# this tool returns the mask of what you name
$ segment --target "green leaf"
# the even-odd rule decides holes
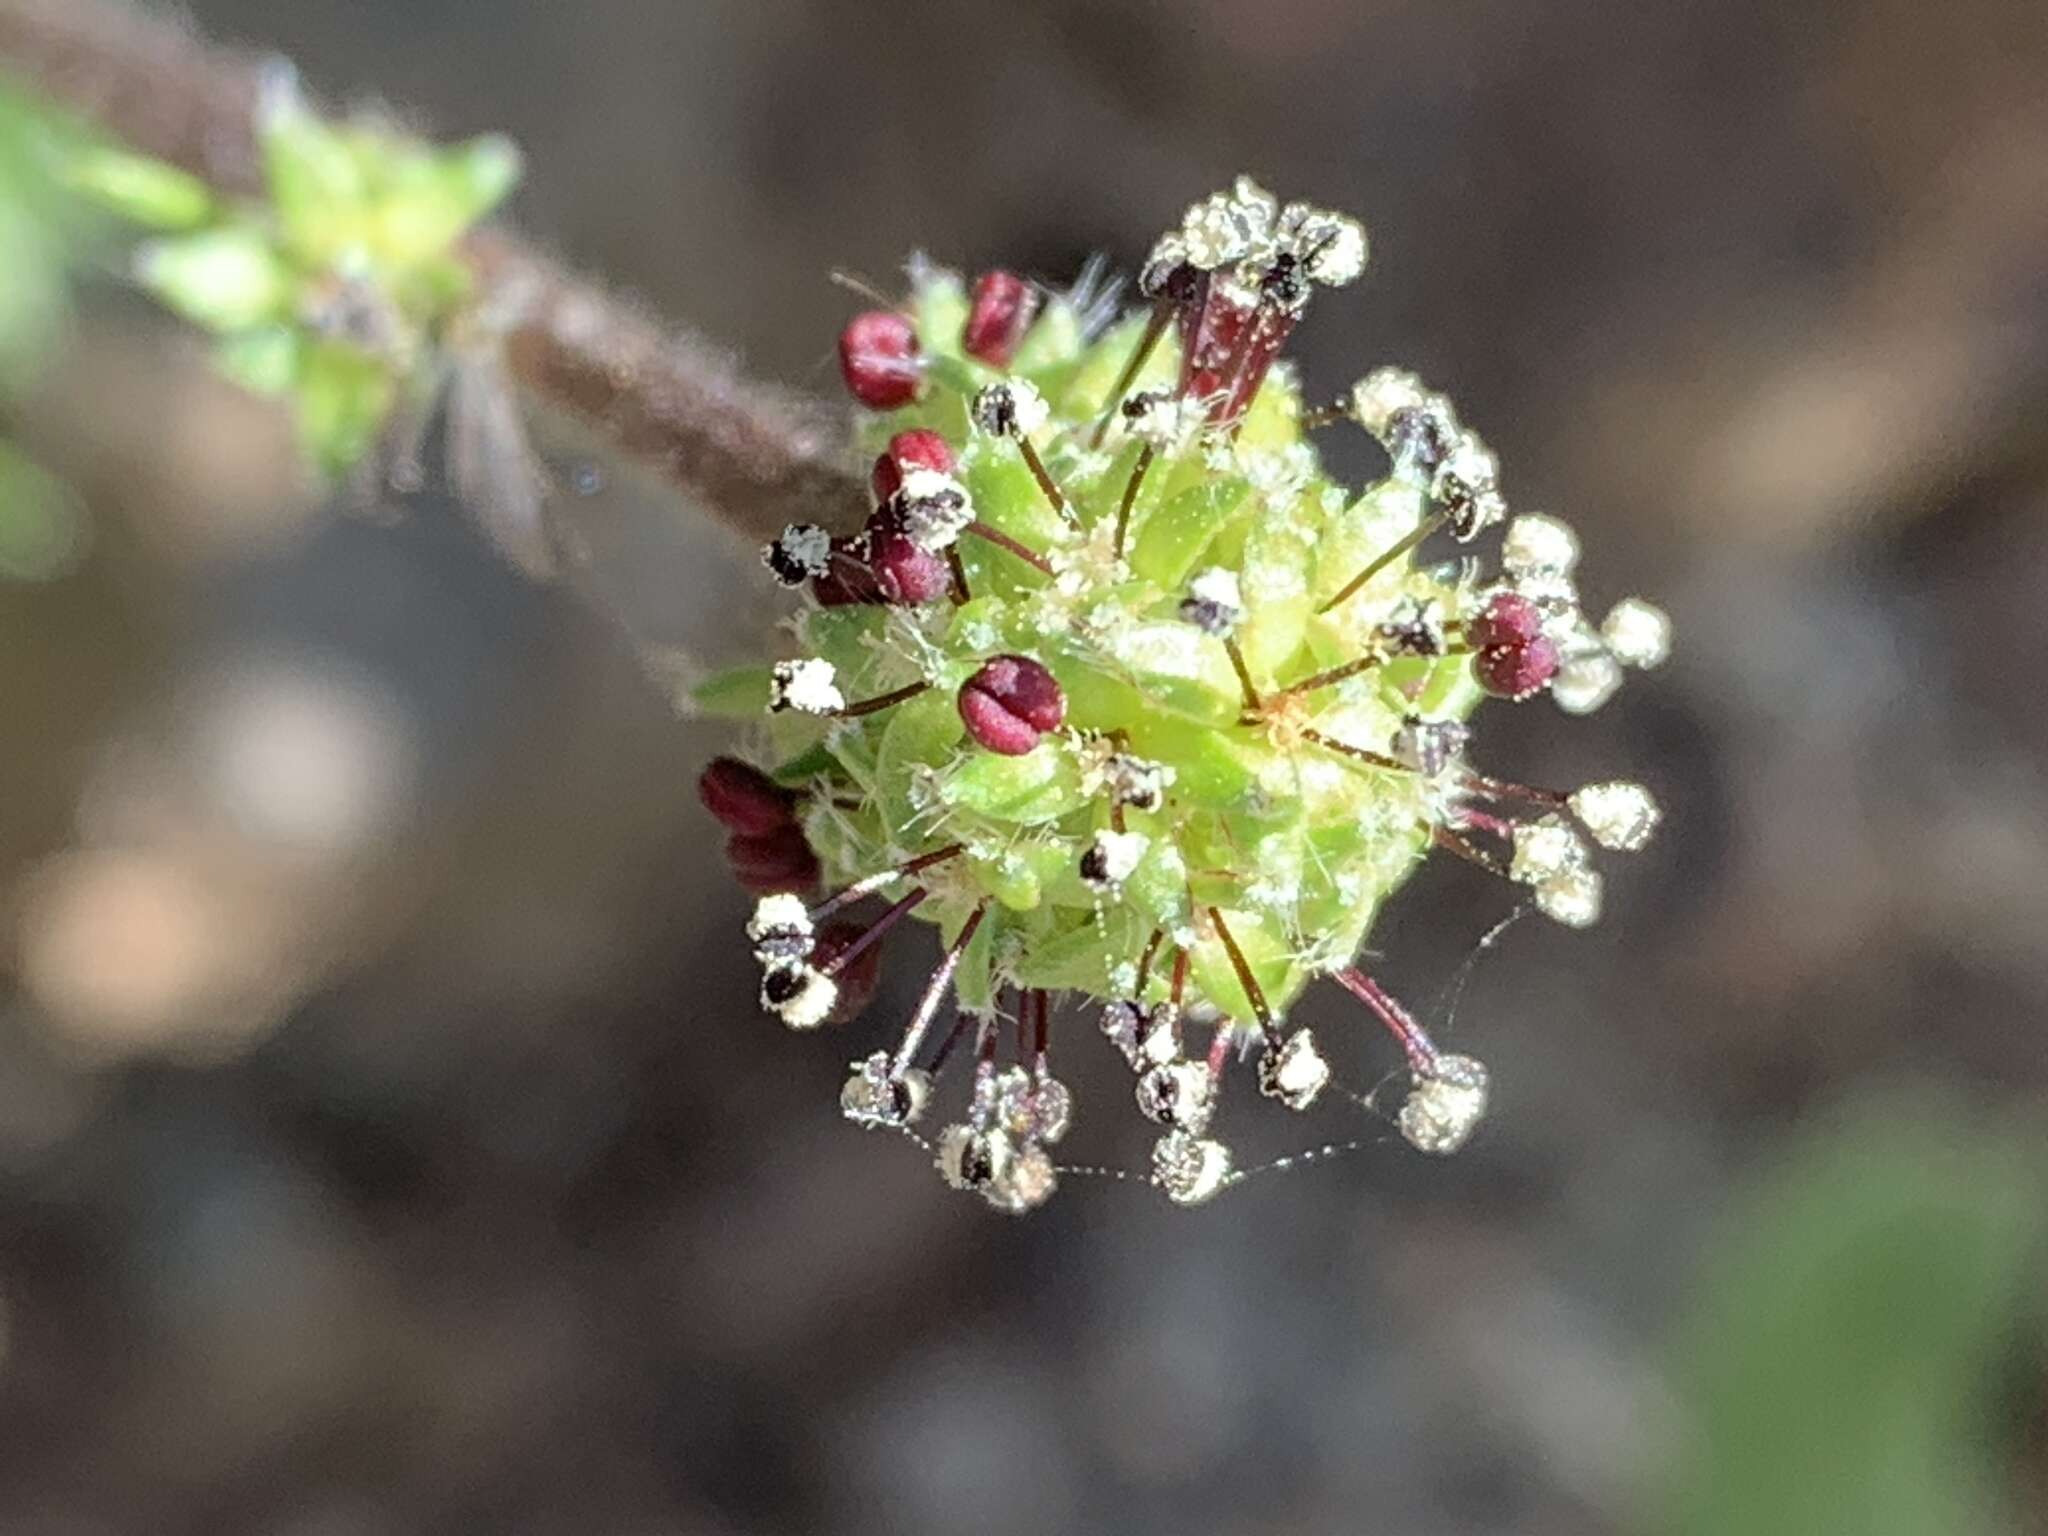
[[[1026,986],[1082,989],[1098,996],[1112,995],[1112,969],[1120,963],[1132,963],[1150,930],[1136,915],[1118,908],[1102,908],[1082,925],[1033,944],[1019,963],[1017,981]]]
[[[993,969],[998,940],[1008,924],[1005,914],[1000,908],[990,908],[964,951],[954,977],[955,1002],[961,1010],[986,1011],[994,1006],[996,985]]]
[[[319,264],[332,263],[346,250],[366,248],[371,231],[366,221],[369,191],[366,158],[347,134],[308,111],[294,84],[272,81],[260,107],[257,124],[272,209],[287,246]]]
[[[723,670],[703,679],[690,689],[690,701],[695,712],[710,717],[755,721],[767,713],[771,693],[772,667],[768,665],[749,665]]]
[[[1339,515],[1331,519],[1315,546],[1311,592],[1316,607],[1328,601],[1358,574],[1412,531],[1427,510],[1424,498],[1419,489],[1388,478],[1370,488]],[[1398,591],[1411,569],[1408,560],[1396,560],[1379,573],[1363,591],[1388,599]]]
[[[411,145],[392,152],[389,173],[374,200],[375,248],[380,256],[396,265],[409,265],[440,255],[509,194],[522,174],[520,154],[511,139],[493,134],[445,149]]]
[[[951,695],[934,690],[911,698],[889,710],[877,755],[876,778],[877,797],[886,823],[896,828],[916,825],[923,811],[931,772],[951,760],[966,732]]]
[[[1085,804],[1078,769],[1070,756],[1048,740],[1022,756],[1011,757],[987,752],[974,752],[945,776],[940,785],[940,798],[950,807],[1017,824],[1036,824],[1054,819]]]
[[[0,579],[47,581],[71,571],[85,552],[88,527],[85,508],[72,489],[8,444],[0,440]]]
[[[254,394],[278,397],[290,390],[296,379],[301,349],[300,335],[289,326],[275,325],[233,333],[220,339],[214,355],[225,375]]]
[[[1106,648],[1151,706],[1215,726],[1236,720],[1243,707],[1242,690],[1222,644],[1178,619],[1130,624],[1117,630],[1106,640]]]
[[[319,343],[305,349],[294,388],[302,444],[316,466],[331,479],[340,479],[361,462],[373,446],[388,417],[396,396],[397,381],[383,362],[343,343]]]
[[[138,252],[138,278],[171,309],[204,328],[219,332],[242,330],[289,318],[293,287],[290,274],[264,234],[249,225],[230,225],[153,241]]]
[[[1269,1005],[1280,1006],[1275,1000],[1291,996],[1298,988],[1293,977],[1293,951],[1285,935],[1270,918],[1246,909],[1219,909]],[[1256,1016],[1220,936],[1198,940],[1190,952],[1191,972],[1207,997],[1228,1015],[1242,1022],[1253,1022]]]
[[[1177,594],[1212,542],[1245,502],[1249,488],[1240,478],[1218,476],[1174,495],[1147,517],[1137,531],[1129,554],[1134,573]]]
[[[1246,738],[1153,713],[1136,712],[1126,716],[1134,750],[1140,755],[1166,764],[1175,769],[1174,795],[1196,804],[1222,809],[1235,809],[1244,803],[1256,782],[1258,760],[1264,749]]]
[[[1696,1427],[1663,1529],[1677,1536],[1910,1536],[2013,1529],[1996,1500],[1984,1429],[1994,1420],[2013,1333],[2040,1283],[2029,1267],[2043,1230],[2041,1173],[2012,1146],[1978,1132],[1975,1107],[1951,1104],[1944,1114],[1902,1101],[1869,1102],[1839,1124],[1805,1140],[1725,1214],[1696,1292],[1703,1301],[1686,1327],[1678,1381]]]
[[[830,750],[820,741],[772,769],[770,776],[785,785],[800,786],[814,779],[831,775],[839,762]]]
[[[79,149],[64,165],[64,180],[73,190],[124,219],[163,232],[190,231],[214,218],[220,209],[209,187],[197,178],[164,163],[103,145]]]

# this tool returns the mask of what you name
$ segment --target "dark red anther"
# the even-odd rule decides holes
[[[937,553],[923,549],[886,519],[879,519],[871,525],[869,562],[877,588],[885,602],[915,605],[933,601],[951,589],[952,575],[948,562]]]
[[[1534,602],[1517,593],[1502,590],[1488,598],[1478,615],[1466,622],[1464,636],[1469,647],[1476,650],[1515,645],[1526,645],[1543,633],[1543,613]]]
[[[1473,658],[1474,672],[1482,687],[1493,696],[1516,701],[1528,698],[1548,685],[1558,670],[1560,655],[1556,644],[1546,635],[1538,634],[1527,641],[1493,646],[1477,651]]]
[[[735,834],[726,844],[725,855],[739,884],[752,895],[807,894],[816,887],[821,873],[818,859],[809,847],[801,827],[793,823],[774,831],[757,834]]]
[[[1209,418],[1217,422],[1236,420],[1247,409],[1295,325],[1298,312],[1259,301],[1259,296],[1205,272],[1168,290],[1175,293],[1182,356],[1181,395],[1209,402]]]
[[[823,607],[862,604],[876,604],[886,601],[869,563],[869,535],[864,532],[860,535],[835,537],[831,540],[831,556],[827,572],[812,581],[812,593]]]
[[[1036,748],[1043,733],[1057,728],[1065,718],[1065,697],[1057,681],[1042,664],[1025,656],[1003,655],[986,663],[961,687],[956,704],[971,736],[983,747],[1003,755],[1023,755]]]
[[[970,314],[963,329],[962,348],[969,355],[998,368],[1008,369],[1037,309],[1038,297],[1035,288],[1013,273],[998,268],[978,276],[973,288]]]
[[[718,822],[730,832],[757,836],[795,825],[798,794],[778,784],[762,771],[733,757],[722,756],[715,759],[703,770],[698,782],[699,799]]]
[[[862,1012],[871,1000],[879,982],[882,945],[877,943],[866,947],[833,976],[839,988],[837,1000],[829,1017],[835,1023],[848,1023]],[[841,918],[828,921],[819,928],[809,962],[819,968],[825,967],[864,933],[867,926],[858,920]]]
[[[915,400],[922,374],[919,342],[912,321],[895,311],[875,310],[856,315],[841,332],[838,345],[842,373],[849,390],[860,403],[874,410],[892,410]]]
[[[917,467],[951,475],[957,463],[950,447],[939,433],[928,429],[913,429],[894,435],[884,453],[875,460],[871,475],[871,486],[876,504],[885,503],[900,490],[904,472]]]

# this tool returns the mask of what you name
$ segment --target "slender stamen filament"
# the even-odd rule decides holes
[[[1347,600],[1383,569],[1416,547],[1445,520],[1448,514],[1440,508],[1425,518],[1409,533],[1377,557],[1352,578],[1331,598],[1319,607],[1318,612],[1326,612]]]
[[[1176,950],[1170,985],[1170,1000],[1177,1010],[1182,1003],[1190,960],[1189,952],[1184,946]]]
[[[1119,560],[1124,556],[1128,525],[1133,506],[1143,481],[1156,456],[1153,448],[1149,443],[1143,446],[1121,498],[1115,526],[1114,553]]]
[[[1404,1007],[1372,979],[1352,966],[1331,972],[1332,978],[1366,1005],[1401,1045],[1413,1070],[1420,1075],[1435,1071],[1439,1056],[1437,1048],[1424,1029]]]
[[[932,975],[892,1059],[891,1076],[898,1076],[908,1068],[964,954],[986,913],[988,903],[984,900],[974,908]]]
[[[1496,860],[1450,829],[1440,826],[1433,826],[1429,829],[1435,845],[1499,877],[1509,878],[1509,871]]]
[[[1565,792],[1523,785],[1496,779],[1474,772],[1466,775],[1464,782],[1468,788],[1499,798],[1519,799],[1557,808],[1567,807],[1570,798]]]
[[[1333,739],[1313,729],[1304,729],[1300,732],[1302,740],[1361,762],[1372,768],[1412,774],[1417,771],[1408,764],[1384,754]]]
[[[962,531],[980,538],[1003,549],[1049,577],[1054,575],[1053,567],[1045,557],[1004,532],[981,520],[977,519],[968,523]]]
[[[904,916],[928,897],[929,890],[921,886],[915,888],[881,914],[874,923],[819,969],[821,974],[831,977],[843,970],[856,958],[875,943]]]
[[[1274,1021],[1266,999],[1245,957],[1217,908],[1212,906],[1207,909],[1210,920],[1225,950],[1253,1012],[1262,1028],[1270,1030]]]
[[[1241,685],[1244,706],[1247,711],[1256,712],[1262,707],[1261,698],[1252,680],[1244,657],[1234,638],[1225,637],[1223,644]]]
[[[931,685],[921,681],[910,684],[875,697],[844,705],[828,713],[841,718],[855,718],[880,711],[927,691]]]
[[[1301,412],[1298,419],[1303,430],[1316,430],[1349,419],[1349,411],[1345,403],[1339,402],[1327,405],[1308,408]]]
[[[942,1042],[928,1070],[928,1075],[936,1080],[949,1060],[952,1053],[964,1035],[972,1016],[963,1010],[956,1014],[954,1025]]]
[[[1513,822],[1466,806],[1459,809],[1460,825],[1480,829],[1504,840],[1511,840],[1514,832]]]
[[[1212,1083],[1220,1082],[1227,1067],[1234,1035],[1234,1027],[1228,1019],[1219,1020],[1211,1040],[1207,1057],[1207,1067]]]
[[[955,606],[961,606],[970,600],[969,584],[964,566],[956,548],[950,547],[945,551],[952,579],[951,600]]]
[[[1282,690],[1276,697],[1286,699],[1305,695],[1341,682],[1349,678],[1382,665],[1386,658],[1375,652],[1313,675]]]
[[[954,857],[964,851],[964,844],[954,843],[915,858],[902,865],[862,878],[826,899],[810,910],[808,916],[814,923],[821,921],[843,907],[861,899],[900,878],[907,878]]]
[[[1142,999],[1149,978],[1152,964],[1159,948],[1164,941],[1165,933],[1164,928],[1154,928],[1142,952],[1138,967],[1134,996]]]
[[[1035,1014],[1031,1053],[1033,1064],[1041,1068],[1045,1065],[1049,1044],[1050,1021],[1049,1016],[1049,993],[1044,989],[1034,989],[1027,995],[1035,1008]]]
[[[1071,521],[1073,514],[1067,498],[1051,477],[1036,449],[1029,439],[1019,435],[1017,439],[1019,450],[1028,468],[1043,494],[1056,512]]]
[[[1090,436],[1088,445],[1091,450],[1099,448],[1123,399],[1145,364],[1171,318],[1174,305],[1163,297],[1155,306],[1140,339],[1108,395],[1106,405]]]

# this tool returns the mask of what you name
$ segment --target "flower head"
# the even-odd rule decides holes
[[[747,929],[767,1008],[798,1029],[850,1015],[886,938],[912,917],[937,926],[943,955],[892,1046],[856,1056],[841,1107],[858,1125],[906,1131],[946,1095],[948,1063],[971,1057],[971,1087],[930,1143],[944,1181],[1012,1214],[1042,1205],[1062,1180],[1052,1154],[1075,1110],[1049,1063],[1053,997],[1083,994],[1130,1074],[1130,1099],[1157,1133],[1148,1179],[1176,1204],[1201,1204],[1241,1178],[1222,1133],[1241,1095],[1307,1114],[1363,1095],[1330,1091],[1362,1054],[1289,1022],[1296,998],[1324,978],[1354,996],[1406,1060],[1411,1091],[1395,1119],[1409,1143],[1436,1154],[1463,1146],[1484,1116],[1490,1083],[1478,1061],[1440,1052],[1421,1023],[1355,963],[1378,912],[1434,849],[1483,865],[1567,927],[1594,921],[1604,898],[1599,858],[1643,847],[1659,818],[1647,789],[1610,779],[1567,794],[1483,773],[1482,702],[1547,692],[1568,713],[1598,706],[1628,669],[1657,665],[1669,649],[1669,621],[1635,598],[1593,623],[1580,609],[1580,539],[1557,517],[1510,513],[1495,454],[1442,394],[1402,368],[1373,368],[1335,405],[1308,406],[1280,353],[1318,294],[1356,279],[1368,250],[1357,222],[1242,181],[1196,204],[1155,246],[1137,285],[1146,308],[1104,331],[1093,298],[1046,294],[999,270],[972,282],[921,264],[901,306],[855,317],[840,340],[846,382],[865,417],[874,512],[861,529],[788,529],[765,557],[776,577],[815,596],[795,621],[798,654],[769,671],[760,723],[777,768],[754,778],[722,766],[704,785],[706,803],[749,847],[746,872],[774,885]],[[1379,443],[1386,473],[1361,490],[1328,477],[1308,433],[1349,422]],[[705,693],[763,700],[758,672]]]

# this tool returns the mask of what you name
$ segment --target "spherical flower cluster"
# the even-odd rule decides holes
[[[749,927],[765,1008],[793,1028],[812,1029],[853,1012],[884,935],[912,914],[938,927],[944,955],[892,1047],[856,1056],[840,1102],[850,1120],[925,1137],[946,1182],[1014,1213],[1053,1193],[1072,1099],[1049,1067],[1052,997],[1079,994],[1131,1071],[1136,1108],[1158,1131],[1148,1178],[1176,1203],[1201,1203],[1241,1176],[1217,1131],[1233,1063],[1249,1061],[1258,1095],[1305,1112],[1334,1080],[1329,1054],[1288,1012],[1306,987],[1326,977],[1354,995],[1402,1049],[1410,1086],[1395,1123],[1417,1149],[1447,1154],[1465,1143],[1485,1112],[1490,1082],[1480,1062],[1439,1051],[1421,1025],[1355,962],[1380,908],[1433,849],[1483,865],[1568,927],[1595,921],[1603,895],[1595,852],[1642,848],[1660,813],[1642,786],[1611,780],[1564,793],[1492,777],[1469,762],[1470,716],[1481,701],[1549,695],[1569,712],[1598,707],[1629,667],[1657,666],[1670,648],[1664,615],[1631,597],[1593,623],[1580,609],[1577,536],[1554,516],[1510,513],[1495,456],[1444,396],[1401,369],[1370,370],[1336,405],[1307,407],[1280,350],[1317,295],[1359,276],[1368,246],[1356,221],[1239,183],[1193,206],[1144,265],[1139,312],[1108,325],[1088,296],[1044,292],[1000,270],[972,281],[920,265],[903,306],[856,315],[839,340],[843,378],[866,415],[873,511],[857,530],[791,526],[762,553],[774,578],[809,595],[785,660],[708,683],[700,699],[757,712],[770,769],[721,758],[701,785],[741,879],[763,898]],[[1357,491],[1324,474],[1308,433],[1349,422],[1385,449],[1385,477]],[[972,1082],[959,1117],[930,1130],[947,1061],[971,1040]],[[1424,555],[1436,535],[1464,550],[1445,564]],[[1490,570],[1477,542],[1496,529],[1500,555]]]

